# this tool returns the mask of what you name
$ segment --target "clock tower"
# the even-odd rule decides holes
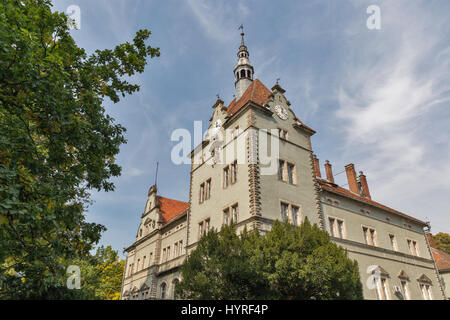
[[[238,56],[238,61],[234,69],[235,80],[236,96],[237,101],[243,94],[252,82],[253,81],[254,69],[249,59],[249,53],[246,46],[244,42],[244,37],[243,26],[241,25],[239,29],[241,29],[241,38],[242,36],[241,44],[239,48],[237,56]]]

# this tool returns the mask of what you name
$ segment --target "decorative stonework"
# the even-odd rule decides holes
[[[315,204],[318,216],[319,216],[319,225],[322,230],[325,230],[325,223],[324,221],[322,207],[320,199],[320,187],[316,179],[315,170],[314,159],[314,155],[312,151],[311,141],[312,140],[308,139],[308,143],[310,160],[310,170],[312,177],[314,185],[314,190]]]
[[[261,214],[260,186],[260,171],[258,157],[258,138],[256,130],[251,127],[248,132],[247,141],[247,149],[249,168],[249,181],[250,209],[250,214],[260,216]]]

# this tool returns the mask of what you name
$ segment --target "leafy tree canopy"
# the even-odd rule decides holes
[[[124,135],[125,129],[105,113],[103,103],[106,97],[116,104],[120,98],[137,91],[140,87],[122,78],[143,72],[149,58],[159,56],[159,49],[150,47],[146,42],[151,34],[148,30],[139,30],[132,41],[121,44],[110,50],[98,50],[88,56],[83,48],[78,47],[69,32],[68,18],[64,13],[52,12],[51,0],[1,0],[0,5],[0,289],[0,298],[45,298],[50,290],[58,286],[58,281],[65,272],[63,262],[87,254],[99,240],[101,233],[105,229],[102,225],[86,222],[83,212],[89,203],[89,189],[110,191],[115,189],[109,178],[120,175],[121,167],[114,162],[121,144],[126,142]]]
[[[441,233],[443,232],[439,233],[435,234],[437,235],[433,235],[433,239],[436,245],[437,249],[441,250],[447,253],[448,254],[450,254],[450,235],[446,233]]]
[[[189,299],[346,299],[363,299],[362,286],[357,262],[349,259],[345,250],[331,242],[327,233],[305,219],[304,223],[299,227],[276,221],[270,231],[262,235],[256,232],[244,232],[237,237],[234,226],[225,226],[219,232],[212,230],[200,240],[196,249],[192,251],[181,268],[182,279],[175,289],[177,297]]]

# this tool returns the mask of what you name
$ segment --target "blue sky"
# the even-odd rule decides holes
[[[247,44],[257,77],[270,89],[278,77],[294,112],[299,118],[318,132],[312,137],[313,149],[323,164],[326,159],[331,161],[335,173],[343,172],[345,164],[352,163],[366,174],[373,199],[420,219],[431,221],[432,232],[450,232],[450,64],[450,1],[402,1],[352,0],[326,1],[314,0],[274,2],[257,0],[237,1],[176,0],[160,1],[134,0],[58,0],[53,3],[55,10],[66,11],[69,5],[78,5],[81,10],[81,29],[71,31],[78,44],[89,52],[98,49],[111,48],[117,44],[131,40],[137,29],[146,28],[152,30],[151,45],[160,48],[161,56],[150,61],[145,72],[131,79],[141,86],[141,91],[115,104],[105,101],[106,111],[127,128],[128,143],[122,147],[116,161],[123,167],[123,175],[115,180],[116,192],[92,192],[93,204],[87,214],[88,220],[104,224],[108,229],[103,235],[101,244],[110,244],[119,251],[133,242],[146,199],[148,188],[154,183],[156,162],[159,161],[158,187],[160,195],[188,202],[189,178],[189,165],[174,165],[169,158],[174,143],[169,139],[176,128],[192,130],[194,120],[202,120],[206,130],[217,93],[228,104],[234,93],[233,69],[240,40],[238,25],[244,24]],[[366,25],[368,5],[378,5],[381,10],[381,30],[369,30]],[[336,176],[337,184],[346,185],[345,173]]]

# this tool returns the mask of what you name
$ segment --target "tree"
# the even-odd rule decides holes
[[[266,282],[254,275],[259,271],[250,263],[251,253],[249,249],[243,244],[250,235],[245,232],[240,238],[236,234],[234,226],[224,226],[219,233],[212,229],[200,241],[196,249],[190,253],[185,262],[181,267],[182,280],[177,285],[175,295],[185,299],[209,299],[213,300],[226,299],[258,299],[262,293],[267,292]]]
[[[76,298],[81,299],[119,300],[120,296],[123,274],[125,262],[119,258],[117,251],[113,250],[110,245],[106,247],[101,246],[97,250],[95,255],[89,255],[85,257],[72,260],[66,264],[80,267],[81,281],[81,288],[72,290],[79,290],[79,292],[74,293]],[[67,282],[67,277],[63,277],[62,282],[63,283]]]
[[[437,249],[441,250],[448,254],[450,254],[450,234],[444,233],[440,232],[442,233],[438,233],[435,235],[433,235],[433,239],[435,243]]]
[[[88,56],[84,49],[78,47],[69,32],[67,15],[51,11],[51,0],[3,0],[0,4],[0,244],[0,298],[49,298],[49,292],[65,292],[58,281],[65,273],[63,262],[80,256],[85,256],[99,240],[105,226],[86,222],[84,212],[90,203],[89,190],[94,189],[108,191],[115,190],[110,178],[120,175],[121,169],[114,157],[118,154],[120,145],[126,142],[124,135],[125,129],[106,114],[103,104],[106,98],[115,103],[127,94],[131,94],[140,89],[122,78],[143,72],[149,58],[159,56],[159,50],[146,44],[151,32],[147,30],[139,30],[131,43],[127,42],[117,46],[112,50],[98,50]]]
[[[300,227],[276,221],[271,230],[263,235],[257,233],[244,231],[238,238],[233,227],[225,227],[219,232],[213,230],[201,239],[197,247],[186,260],[181,269],[182,281],[176,286],[176,293],[178,297],[190,299],[349,299],[363,299],[358,263],[349,259],[345,250],[331,242],[327,233],[305,219]]]

